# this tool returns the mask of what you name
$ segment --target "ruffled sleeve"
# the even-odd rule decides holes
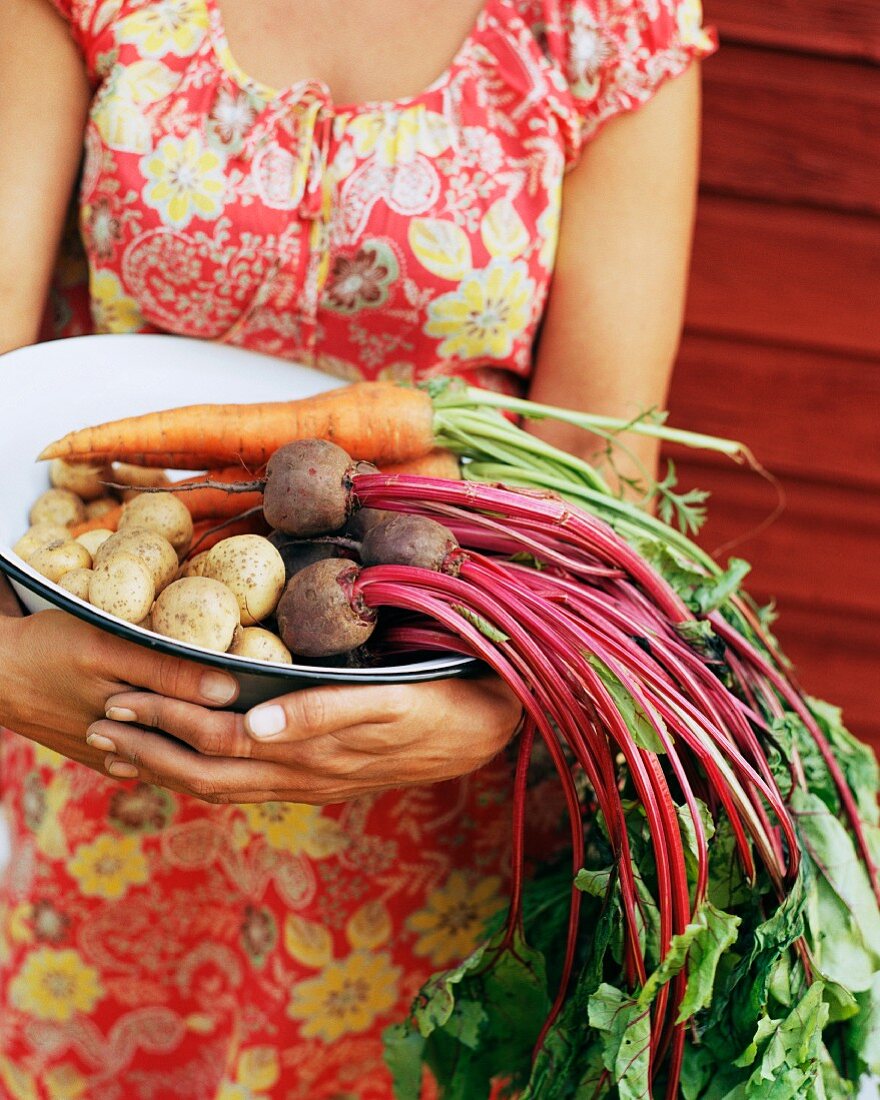
[[[101,20],[99,7],[115,10],[119,8],[119,4],[112,1],[100,5],[98,0],[49,0],[52,6],[67,23],[71,36],[82,54],[85,61],[89,77],[94,82],[97,76],[95,65],[95,40],[98,29],[95,24]]]
[[[561,78],[569,110],[563,123],[567,133],[567,159],[570,167],[577,160],[583,147],[608,119],[646,103],[664,81],[683,72],[693,59],[708,56],[718,47],[714,32],[702,27],[701,0],[536,0],[541,9],[540,32],[544,51]]]

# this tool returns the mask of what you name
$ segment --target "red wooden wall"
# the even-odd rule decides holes
[[[723,50],[704,65],[704,141],[702,183],[686,329],[670,402],[674,423],[741,439],[777,477],[786,500],[783,515],[763,531],[755,530],[777,505],[777,490],[754,474],[706,457],[682,456],[682,481],[711,488],[710,518],[701,541],[709,548],[743,538],[731,551],[754,563],[750,589],[762,603],[775,595],[781,616],[775,628],[806,689],[843,706],[851,729],[880,747],[880,216],[880,2],[874,0],[704,0],[706,20],[719,28]]]

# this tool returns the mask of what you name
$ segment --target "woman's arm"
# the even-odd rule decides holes
[[[80,158],[89,93],[81,60],[62,21],[45,0],[1,0],[0,5],[0,135],[4,144],[0,161],[0,352],[32,343],[37,337],[52,269]],[[85,744],[86,727],[104,713],[107,697],[135,684],[149,691],[206,706],[229,704],[238,692],[233,677],[123,642],[62,612],[48,611],[22,618],[11,590],[0,576],[0,723],[85,764],[102,769],[105,753]],[[3,361],[0,357],[0,400],[4,400]]]
[[[698,75],[695,66],[636,114],[612,121],[590,146],[582,162],[567,178],[558,262],[531,395],[539,400],[623,417],[663,403],[679,337],[693,214],[697,159]],[[94,724],[90,734],[117,751],[107,759],[135,765],[143,779],[218,803],[275,799],[320,803],[340,801],[385,789],[452,778],[478,767],[500,750],[515,728],[520,709],[510,691],[495,677],[479,681],[450,681],[411,686],[323,687],[286,695],[243,716],[169,701],[138,692],[124,692],[108,701],[108,719]],[[572,452],[591,453],[597,441],[559,425],[541,424],[533,430]],[[656,462],[655,450],[637,438],[633,445],[645,466]],[[177,740],[136,730],[132,722],[172,733]]]
[[[52,270],[81,155],[89,91],[81,59],[62,20],[45,0],[4,0],[0,7],[0,134],[3,140],[0,161],[0,353],[36,341]]]
[[[700,102],[698,65],[694,63],[684,74],[661,88],[653,100],[633,113],[614,119],[587,147],[579,164],[565,178],[558,256],[529,397],[537,401],[625,418],[654,407],[663,408],[681,331],[697,184]],[[543,420],[529,429],[565,450],[588,457],[604,443],[571,426]],[[657,460],[657,442],[631,435],[625,441],[653,476]],[[621,454],[614,461],[624,476],[641,477],[640,471]]]

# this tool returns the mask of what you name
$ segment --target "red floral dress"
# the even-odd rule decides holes
[[[446,72],[420,95],[387,102],[339,106],[316,79],[275,90],[243,73],[230,53],[217,0],[55,0],[82,52],[93,89],[78,212],[88,268],[88,319],[76,310],[76,264],[61,267],[53,321],[58,332],[169,332],[238,344],[350,378],[422,378],[437,374],[469,375],[488,385],[514,386],[527,378],[553,266],[564,173],[605,120],[647,101],[659,84],[714,47],[700,25],[699,0],[489,0]],[[380,1031],[403,1014],[424,977],[469,953],[485,919],[503,903],[510,772],[504,760],[462,780],[323,808],[286,804],[214,807],[143,784],[113,782],[10,733],[2,741],[2,779],[14,853],[0,885],[0,1088],[14,1099],[245,1100],[391,1097],[381,1057]]]

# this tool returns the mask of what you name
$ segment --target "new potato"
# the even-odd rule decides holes
[[[96,565],[89,586],[89,601],[95,606],[129,623],[139,623],[150,613],[155,593],[153,577],[147,565],[132,554],[119,552]]]
[[[167,539],[156,532],[145,528],[133,527],[117,532],[100,544],[95,554],[95,565],[100,563],[119,552],[129,553],[142,560],[152,574],[157,593],[164,589],[176,576],[178,567],[178,560],[176,552]]]
[[[50,544],[36,551],[28,560],[32,568],[51,581],[57,583],[67,573],[76,569],[89,569],[92,564],[91,556],[86,548],[72,540]]]
[[[169,493],[151,493],[138,496],[126,505],[119,522],[118,528],[120,532],[133,527],[140,527],[155,531],[169,541],[180,557],[190,545],[193,535],[193,523],[191,515],[185,504]]]
[[[239,605],[235,595],[221,582],[207,577],[189,577],[172,582],[157,598],[152,610],[152,629],[159,634],[208,649],[223,652],[228,650],[240,621]]]
[[[85,507],[81,499],[74,493],[66,489],[54,488],[46,491],[35,501],[30,511],[29,520],[32,525],[43,523],[50,523],[68,527],[85,519]]]
[[[285,566],[279,551],[265,538],[259,535],[245,534],[224,539],[210,550],[202,568],[202,575],[222,582],[234,593],[240,608],[242,626],[250,626],[263,620],[275,610],[285,585]]]

